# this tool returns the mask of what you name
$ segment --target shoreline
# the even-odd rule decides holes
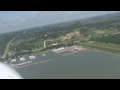
[[[97,50],[88,49],[83,51],[92,51],[101,52],[114,55],[116,56],[120,56],[120,54],[115,54],[110,52]],[[49,51],[39,52],[41,53],[31,54],[35,56],[36,55],[42,55],[42,54],[51,52],[51,50],[47,50]],[[61,56],[66,56],[74,53],[81,52],[79,51],[72,51],[72,52]],[[31,55],[24,55],[26,56],[22,56],[25,58],[29,57]],[[4,60],[6,61],[2,61],[4,62],[11,61],[9,60]],[[20,58],[16,58],[16,59],[20,59],[21,57]],[[56,54],[58,54],[57,52]],[[61,51],[61,53],[62,53],[62,52]]]
[[[52,59],[47,59],[49,60],[44,60],[42,61],[29,64],[17,67],[14,69],[18,69],[30,66],[38,64],[41,64],[46,62],[53,61]],[[89,49],[90,50],[82,50],[85,51],[89,51],[100,52],[110,54],[117,56],[120,56],[120,55],[114,54],[107,52],[97,50],[93,50]],[[72,54],[82,52],[80,51],[75,51],[65,54],[61,55],[63,56],[67,56]],[[49,52],[48,50],[47,52]]]
[[[103,52],[103,53],[111,54],[116,56],[120,56],[120,54],[115,54],[111,52],[107,52],[108,51],[92,50],[92,49],[86,49],[86,50],[84,50],[84,51],[96,51],[96,52]],[[44,53],[53,52],[51,50],[45,51],[44,52],[40,52],[40,53],[32,54],[32,55],[39,55],[39,54],[44,54]],[[75,53],[75,52],[80,52],[80,51],[72,51],[72,53]],[[67,52],[66,50],[65,52]],[[60,53],[62,53],[61,51]],[[56,54],[58,54],[57,52]],[[83,50],[82,50],[83,51]],[[26,56],[25,57],[26,57]]]
[[[62,55],[63,56],[67,56],[78,52],[82,52],[80,51],[76,51],[69,53]]]
[[[116,54],[108,52],[96,50],[89,49],[91,50],[86,50],[88,51],[92,51],[101,52],[114,55],[116,56],[120,56],[120,54]]]

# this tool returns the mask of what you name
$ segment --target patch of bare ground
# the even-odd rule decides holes
[[[76,36],[80,36],[80,32],[79,31],[75,31],[73,32],[67,33],[62,39],[62,41],[66,41],[71,39],[72,37]]]

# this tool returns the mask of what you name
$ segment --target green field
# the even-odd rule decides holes
[[[89,49],[101,51],[107,52],[115,54],[120,54],[120,49],[116,50],[118,49],[116,48],[111,45],[112,47],[111,49],[109,46],[107,47],[104,45],[103,47],[100,43],[99,46],[94,46],[95,44],[94,45],[90,44],[92,45],[85,43],[80,43],[78,44]],[[114,48],[116,49],[113,49]]]
[[[106,44],[106,43],[94,42],[95,43],[91,43],[91,45],[97,45],[107,47],[111,48],[120,49],[120,45],[118,45],[110,43]]]

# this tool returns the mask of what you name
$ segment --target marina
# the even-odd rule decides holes
[[[39,61],[34,61],[34,62],[30,60],[26,61],[22,62],[24,61],[17,63],[13,63],[15,64],[12,63],[8,63],[10,64],[4,63],[11,67],[17,69],[17,68],[21,68],[29,66],[43,63],[51,61],[54,61],[50,59],[48,60],[44,60],[37,62]]]
[[[42,78],[40,79],[46,78],[44,79],[49,78],[53,79],[57,78],[61,79],[64,78],[71,78],[75,79],[80,78],[80,79],[89,78],[120,78],[119,65],[120,67],[120,57],[118,56],[113,55],[101,52],[99,52],[87,50],[85,48],[81,47],[73,46],[75,47],[66,47],[62,49],[62,53],[60,49],[60,53],[53,52],[53,51],[42,54],[38,54],[33,57],[35,57],[34,59],[30,59],[30,56],[34,56],[32,55],[21,58],[24,58],[24,61],[21,61],[20,58],[14,59],[7,61],[3,62],[5,63],[11,67],[17,70],[23,77],[24,78],[33,78],[37,79]],[[113,66],[115,67],[111,67],[111,65]],[[114,71],[114,74],[110,74],[113,73]],[[66,49],[68,50],[65,50]],[[47,56],[44,56],[45,55]],[[11,62],[12,61],[14,62]]]
[[[46,61],[43,61],[47,59],[48,58],[44,56],[46,56],[46,53],[45,53],[41,55],[42,57],[43,62],[42,60],[41,62],[37,60],[39,58],[37,56],[31,55],[27,57],[22,57],[17,59],[13,59],[9,61],[7,61],[3,62],[13,68],[17,68],[22,66],[23,67],[25,66],[23,65],[28,66],[30,66],[27,64],[33,63],[33,65],[38,62],[41,63]],[[86,50],[86,49],[80,46],[72,46],[70,47],[62,47],[55,49],[52,50],[52,52],[57,54],[59,53],[63,53],[65,54],[60,54],[61,56],[65,56],[69,55],[82,51]],[[65,52],[67,53],[64,53]]]
[[[81,47],[83,46],[79,46],[73,45],[75,46],[67,47],[60,47],[62,48],[53,49],[52,52],[57,53],[65,52],[72,51],[72,52],[79,51],[83,51],[88,49]]]
[[[71,55],[70,52],[66,52],[58,53],[55,54],[52,52],[47,53],[47,55],[48,56],[44,57],[41,55],[36,56],[36,58],[35,60],[31,60],[32,62],[33,63],[26,64],[16,67],[16,69],[23,77],[24,78],[30,78],[41,79],[45,78],[46,79],[48,78],[53,79],[57,78],[62,79],[66,78],[67,79],[72,78],[74,79],[78,78],[82,79],[87,78],[120,78],[120,70],[119,72],[120,64],[120,57],[118,56],[113,55],[101,52],[91,51],[87,51],[87,50],[83,52],[71,52]],[[31,59],[26,59],[26,61],[29,60]],[[66,55],[67,56],[62,56],[62,55]],[[68,54],[70,55],[67,55]]]
[[[48,55],[44,57],[43,54],[39,54],[34,56],[36,57],[34,60],[29,58],[29,55],[28,57],[24,57],[25,59],[25,61],[20,61],[20,58],[15,60],[17,61],[15,62],[7,61],[7,63],[6,64],[15,69],[24,77],[22,78],[93,78],[94,75],[94,78],[116,78],[120,78],[119,75],[120,75],[118,67],[119,69],[120,67],[118,66],[120,66],[119,62],[120,58],[119,56],[116,56],[109,54],[106,53],[93,51],[85,50],[81,52],[81,50],[78,50],[70,52],[65,52],[57,53],[51,52],[45,53]],[[116,75],[111,74],[113,71],[115,74]],[[111,65],[115,67],[110,67]],[[109,74],[109,77],[108,76]]]
[[[38,63],[38,64],[51,61],[51,59],[46,60],[46,59],[43,57],[47,55],[45,54],[42,55],[43,58],[41,60],[37,60],[38,58],[37,59],[35,55],[34,57],[33,55],[26,57],[19,58],[5,61],[6,62],[2,62],[4,63],[11,67],[15,69],[24,67],[25,66],[26,67],[32,65],[34,65]],[[38,54],[37,57],[40,56]],[[33,61],[33,59],[34,59],[34,60]]]

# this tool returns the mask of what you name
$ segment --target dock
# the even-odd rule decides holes
[[[70,47],[64,47],[66,48],[63,47],[51,50],[53,51],[51,52],[58,53],[70,51],[74,52],[75,51],[83,51],[87,49],[85,48],[84,48],[81,46],[72,46]]]

